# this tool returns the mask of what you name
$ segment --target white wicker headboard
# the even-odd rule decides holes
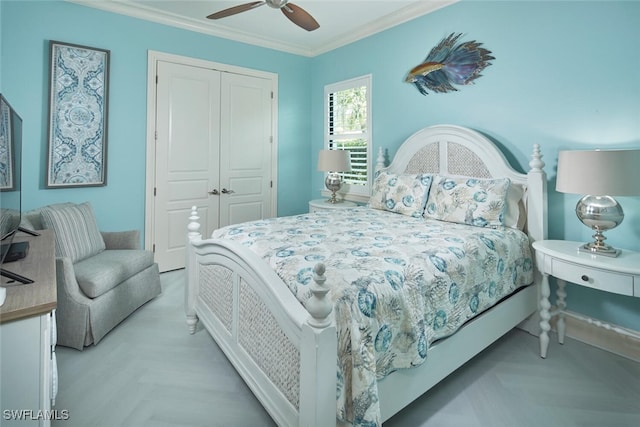
[[[391,164],[387,168],[377,169],[397,174],[406,173],[427,173],[468,176],[480,178],[508,177],[513,183],[522,185],[525,190],[522,202],[527,212],[527,221],[526,230],[532,240],[541,240],[547,238],[547,201],[546,176],[539,145],[534,145],[529,165],[531,169],[527,174],[519,173],[512,168],[503,154],[490,139],[474,130],[455,125],[437,125],[422,129],[409,137],[399,148]]]

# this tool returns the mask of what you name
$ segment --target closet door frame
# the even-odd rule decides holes
[[[148,50],[147,92],[147,121],[146,154],[145,215],[144,246],[146,250],[153,250],[154,239],[155,213],[154,195],[156,180],[155,176],[156,144],[156,71],[158,61],[172,62],[197,67],[209,68],[223,72],[228,72],[272,80],[273,103],[271,129],[273,135],[271,173],[273,179],[271,197],[271,211],[269,216],[273,217],[277,216],[277,206],[278,136],[277,132],[278,114],[278,74],[209,61],[156,51]],[[185,225],[185,240],[187,230]]]

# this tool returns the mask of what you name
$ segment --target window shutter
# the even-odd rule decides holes
[[[348,194],[356,194],[368,196],[371,177],[370,159],[371,147],[370,135],[371,119],[370,107],[371,91],[370,76],[363,77],[325,86],[326,107],[325,138],[327,149],[346,150],[350,151],[352,170],[341,173],[344,183],[349,185]]]

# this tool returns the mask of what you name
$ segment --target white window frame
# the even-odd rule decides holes
[[[329,94],[362,86],[366,86],[366,130],[358,135],[358,138],[366,139],[366,159],[367,177],[365,185],[352,185],[348,183],[344,183],[339,193],[343,195],[344,199],[359,202],[368,202],[370,195],[373,172],[372,149],[372,74],[366,75],[326,85],[324,89],[324,145],[325,149],[331,149],[330,144],[332,140],[340,139],[341,138],[329,134]],[[329,191],[325,189],[322,192],[323,196],[330,195]],[[349,139],[354,138],[351,135]]]

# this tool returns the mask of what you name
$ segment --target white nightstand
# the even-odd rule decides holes
[[[630,296],[640,297],[640,253],[627,250],[623,250],[618,257],[600,256],[577,251],[582,244],[578,242],[554,240],[534,241],[533,246],[536,252],[536,261],[538,270],[543,274],[541,294],[540,311],[541,322],[540,347],[541,357],[546,358],[549,341],[548,333],[550,329],[549,321],[552,316],[558,315],[557,327],[559,343],[563,344],[565,331],[564,311],[566,307],[566,295],[565,286],[567,281],[579,285],[614,293]],[[549,275],[555,277],[558,285],[556,311],[550,312],[550,301]]]
[[[312,213],[318,211],[325,210],[342,209],[356,207],[357,205],[356,203],[349,201],[342,201],[335,203],[329,203],[327,198],[323,199],[319,199],[313,200],[309,202],[309,212]]]

